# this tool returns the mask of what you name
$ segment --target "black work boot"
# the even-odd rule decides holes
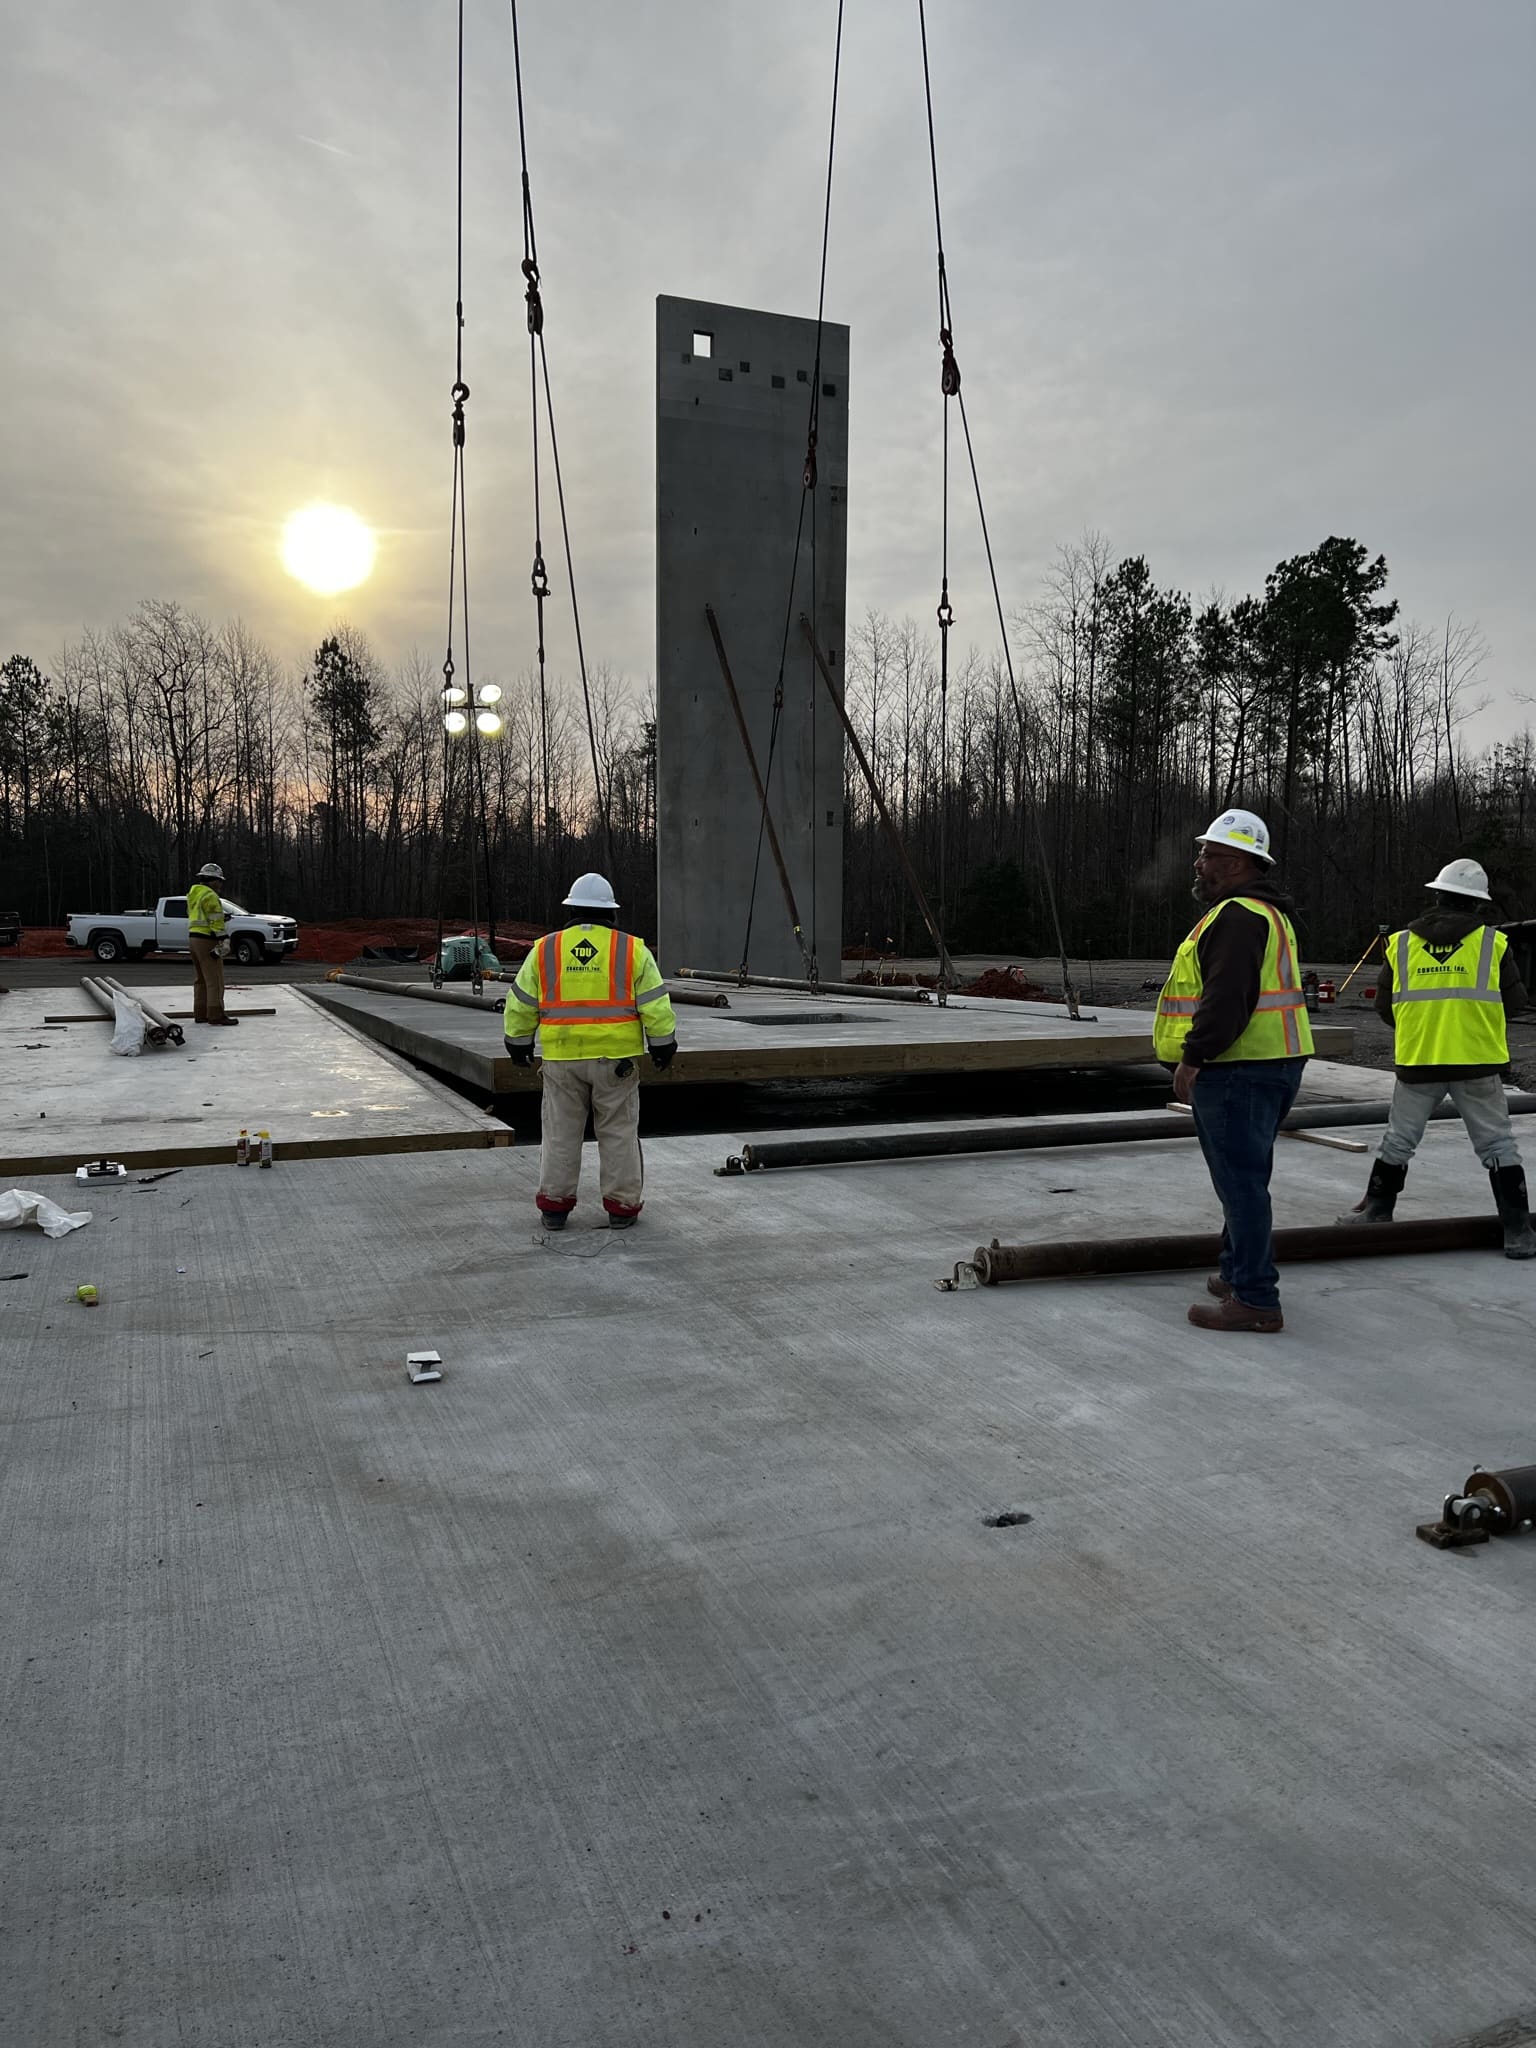
[[[1390,1223],[1394,1218],[1395,1204],[1406,1179],[1407,1166],[1388,1164],[1379,1159],[1373,1164],[1365,1196],[1357,1207],[1336,1219],[1341,1224]]]
[[[1488,1172],[1504,1234],[1504,1256],[1513,1259],[1536,1259],[1536,1234],[1533,1230],[1528,1208],[1528,1194],[1523,1168],[1519,1164],[1494,1167]]]
[[[559,1211],[539,1211],[540,1227],[547,1231],[557,1232],[563,1230],[567,1224],[569,1212]]]

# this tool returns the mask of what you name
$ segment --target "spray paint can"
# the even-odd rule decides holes
[[[260,1130],[257,1134],[260,1149],[259,1166],[263,1169],[270,1169],[273,1163],[273,1151],[270,1133],[266,1130]]]
[[[250,1142],[248,1129],[242,1128],[239,1133],[236,1150],[236,1164],[243,1167],[248,1165],[250,1160]]]

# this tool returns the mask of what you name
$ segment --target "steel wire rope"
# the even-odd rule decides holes
[[[1008,681],[1020,741],[1021,766],[1028,775],[1029,730],[1018,688],[972,436],[953,345],[953,322],[944,250],[925,0],[917,0],[935,221],[941,347],[943,351],[941,382],[945,397],[944,475],[945,479],[944,581],[940,610],[941,647],[947,643],[947,567],[948,401],[952,396],[958,404]],[[1031,775],[1034,830],[1063,980],[1063,992],[1070,1017],[1079,1018],[1078,1000],[1071,979],[1051,864],[1045,842],[1037,784]],[[947,691],[947,676],[941,683],[941,705]]]
[[[807,498],[812,508],[812,568],[811,615],[815,619],[817,453],[825,299],[844,9],[845,0],[838,0],[824,204],[816,335],[801,495],[773,700],[768,750],[762,778],[762,795],[739,977],[744,981],[750,970],[750,948],[773,769],[785,703],[784,681],[806,519]],[[810,673],[812,754],[811,781],[812,934],[809,948],[801,926],[793,931],[811,984],[819,986],[816,892],[816,707],[817,670],[813,659]]]
[[[551,590],[542,553],[540,483],[537,441],[538,384],[541,377],[559,511],[596,804],[610,880],[616,879],[611,812],[611,790],[605,786],[601,773],[577,589],[550,380],[528,156],[517,0],[509,0],[513,48],[520,153],[527,315],[530,344],[531,405],[534,441],[534,511],[536,535],[532,588],[537,608],[547,836],[548,762],[543,605]]]

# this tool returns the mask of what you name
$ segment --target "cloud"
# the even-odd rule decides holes
[[[1405,613],[1481,619],[1499,718],[1536,670],[1525,452],[1536,440],[1525,354],[1534,298],[1524,210],[1536,153],[1522,95],[1536,55],[1536,9],[1498,0],[1461,16],[1429,0],[1305,1],[1277,15],[1213,0],[1043,10],[959,0],[930,29],[944,224],[960,357],[1007,602],[1032,595],[1058,542],[1092,525],[1185,588],[1257,589],[1272,563],[1338,530],[1387,553]],[[316,495],[352,503],[385,534],[378,575],[348,608],[391,658],[443,635],[454,335],[454,63],[450,12],[383,0],[191,10],[167,1],[52,0],[14,31],[0,101],[13,196],[0,226],[8,315],[0,341],[4,641],[46,655],[82,623],[107,624],[149,591],[245,618],[290,657],[302,656],[325,621],[275,560],[281,518]],[[768,17],[742,0],[592,0],[523,19],[529,141],[551,359],[589,648],[636,677],[652,664],[653,302],[660,291],[814,311],[834,12],[827,0],[787,0]],[[915,25],[891,9],[847,10],[827,310],[853,327],[850,603],[928,617],[936,597],[939,398],[932,204]],[[513,671],[532,655],[531,496],[516,113],[505,10],[470,7],[466,121],[465,282],[473,591],[486,665]],[[963,629],[983,638],[989,601],[977,535],[961,498],[951,578]],[[552,658],[573,659],[564,604],[555,604]]]

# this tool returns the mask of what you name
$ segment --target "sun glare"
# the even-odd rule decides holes
[[[280,555],[289,574],[318,594],[329,596],[351,589],[365,581],[373,569],[376,550],[375,536],[362,519],[348,508],[326,503],[315,503],[293,513],[284,525]]]

